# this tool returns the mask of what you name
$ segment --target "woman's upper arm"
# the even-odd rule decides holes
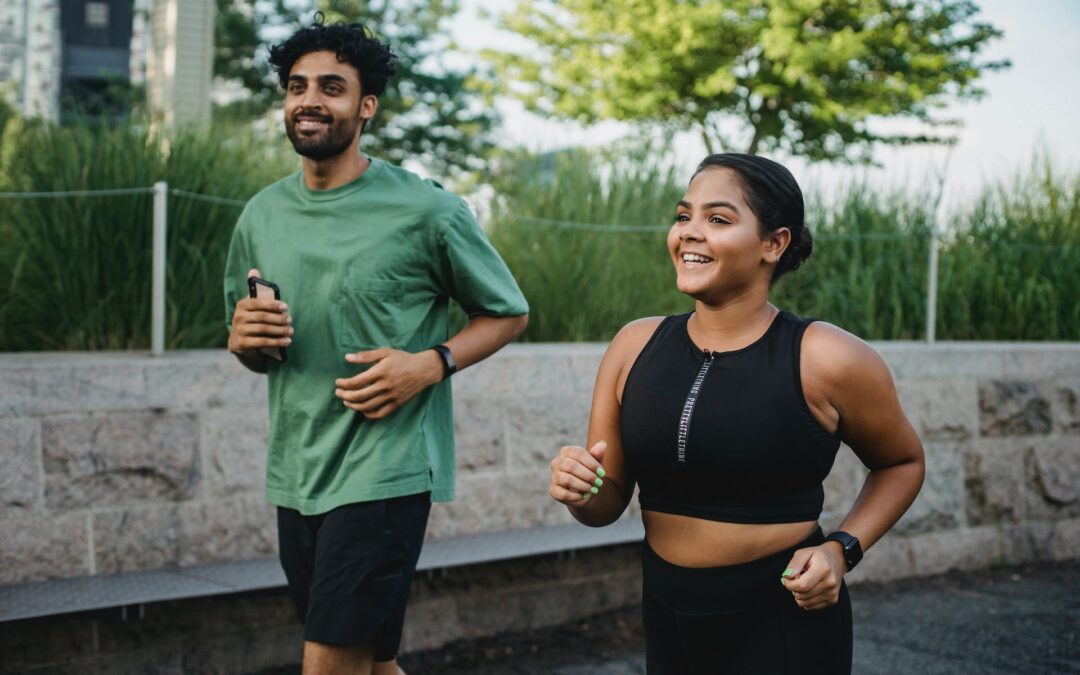
[[[853,335],[826,323],[815,322],[807,328],[803,341],[801,368],[808,402],[816,414],[824,410],[826,416],[836,420],[836,432],[844,442],[850,446],[869,469],[889,467],[923,459],[921,442],[901,407],[892,377],[884,360],[872,347]]]
[[[627,475],[621,441],[621,402],[622,388],[631,367],[661,321],[663,317],[649,317],[632,322],[619,331],[607,348],[599,367],[594,388],[588,430],[588,448],[603,440],[609,446],[604,457],[604,467],[608,476],[618,484],[623,493],[624,498],[628,499],[633,490],[633,479]]]

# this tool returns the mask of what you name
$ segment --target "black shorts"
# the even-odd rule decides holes
[[[791,593],[780,583],[780,575],[797,549],[822,544],[824,536],[819,529],[800,544],[758,560],[726,566],[703,568],[685,568],[664,560],[645,542],[643,546],[643,614],[646,642],[646,669],[649,675],[843,675],[851,673],[853,635],[850,599],[846,587],[842,585],[838,604],[823,609],[803,610],[797,605]]]
[[[430,511],[430,492],[417,495],[345,505],[324,514],[307,517],[292,509],[278,507],[279,556],[288,581],[289,591],[304,629],[304,640],[335,645],[374,644],[376,661],[387,661],[396,657],[402,634],[406,606]]]

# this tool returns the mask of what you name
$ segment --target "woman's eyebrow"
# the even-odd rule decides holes
[[[727,201],[714,201],[710,202],[707,202],[701,207],[705,209],[720,208],[727,208],[735,212],[735,213],[739,213],[739,210],[734,204]]]
[[[702,205],[702,209],[723,208],[727,208],[738,214],[740,209],[732,203],[725,201],[714,201],[710,202],[707,202]],[[691,209],[693,208],[692,204],[684,200],[680,200],[677,205],[687,209]]]

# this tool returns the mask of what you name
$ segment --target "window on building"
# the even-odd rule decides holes
[[[101,29],[108,28],[109,22],[109,5],[105,2],[85,2],[84,22],[86,27]]]

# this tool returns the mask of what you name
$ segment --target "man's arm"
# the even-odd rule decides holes
[[[233,352],[241,364],[250,371],[260,374],[266,374],[268,370],[268,357],[258,351],[245,351],[243,352]]]
[[[528,313],[519,316],[505,317],[477,316],[470,319],[465,327],[445,343],[453,355],[459,371],[487,358],[520,336],[528,325]],[[441,375],[441,358],[439,358],[440,370]]]
[[[441,381],[445,377],[442,357],[433,349],[412,353],[385,348],[345,355],[347,362],[354,364],[374,364],[369,370],[350,378],[341,378],[335,381],[335,393],[346,407],[361,412],[370,419],[380,419],[389,415],[425,389]],[[487,358],[520,335],[528,324],[528,314],[518,316],[504,317],[474,316],[462,330],[445,343],[450,350],[460,370]]]

